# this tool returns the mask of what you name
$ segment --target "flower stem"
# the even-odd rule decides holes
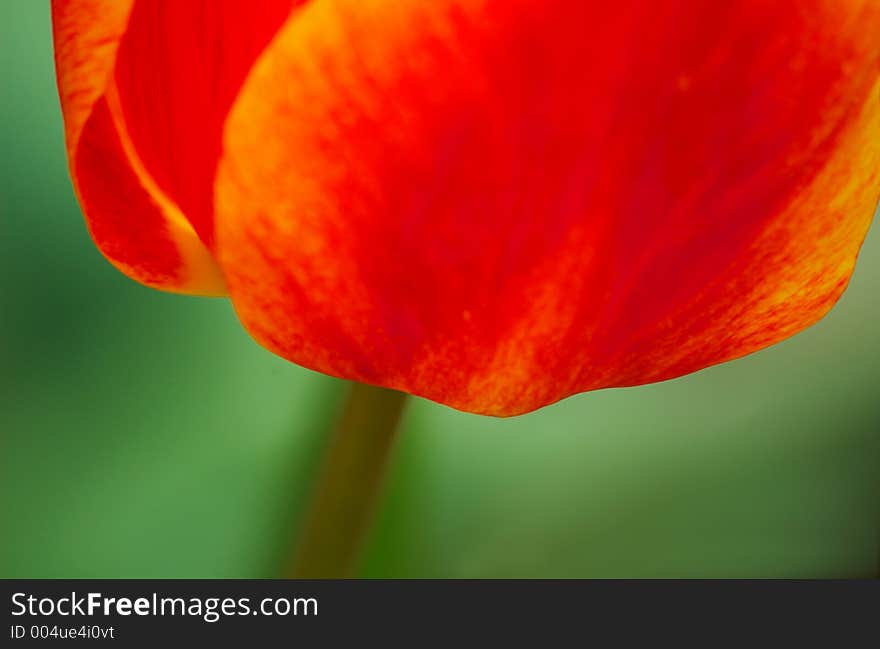
[[[351,387],[341,416],[326,452],[299,537],[299,544],[288,576],[295,578],[348,578],[356,568],[363,541],[369,529],[407,395],[401,392],[354,382]]]

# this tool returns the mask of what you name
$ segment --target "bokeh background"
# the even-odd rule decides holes
[[[0,1],[0,497],[0,577],[271,577],[278,573],[296,529],[328,425],[335,417],[346,385],[287,363],[258,347],[240,328],[227,301],[170,296],[141,287],[111,269],[90,242],[68,180],[53,73],[48,3],[25,0]],[[772,349],[665,384],[580,395],[530,415],[504,421],[467,415],[421,400],[412,400],[360,577],[843,577],[876,575],[880,542],[880,238],[876,225],[866,244],[850,288],[834,311],[815,327]]]

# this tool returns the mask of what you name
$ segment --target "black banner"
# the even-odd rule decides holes
[[[595,638],[654,638],[674,634],[699,635],[709,642],[719,637],[760,638],[751,634],[755,623],[775,625],[788,639],[799,635],[836,640],[865,638],[880,613],[880,581],[577,581],[571,580],[437,581],[129,580],[2,580],[5,616],[2,647],[37,642],[87,641],[129,646],[142,643],[213,642],[250,642],[275,639],[286,644],[308,641],[324,646],[362,642],[443,640],[466,644],[476,630],[497,640],[530,640],[541,646],[577,639],[577,645]],[[698,629],[712,629],[707,637]]]

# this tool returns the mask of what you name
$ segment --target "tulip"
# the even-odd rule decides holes
[[[847,285],[880,191],[880,4],[873,0],[770,2],[746,0],[430,0],[231,0],[172,2],[141,0],[55,0],[52,4],[58,80],[72,180],[95,243],[114,266],[142,284],[179,293],[229,296],[242,323],[258,342],[286,359],[327,374],[419,395],[465,411],[502,416],[522,414],[582,391],[667,380],[765,348],[815,323],[835,304]]]

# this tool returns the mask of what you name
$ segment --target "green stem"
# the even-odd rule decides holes
[[[353,383],[342,415],[331,440],[311,498],[311,503],[299,536],[299,543],[289,575],[294,578],[348,578],[355,569],[364,538],[369,529],[407,394],[400,392],[359,383]]]

